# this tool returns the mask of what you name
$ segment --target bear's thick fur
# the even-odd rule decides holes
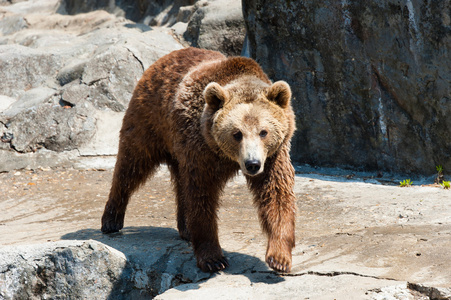
[[[268,235],[266,260],[270,267],[280,272],[290,272],[292,259],[291,251],[295,244],[294,230],[295,222],[294,169],[289,158],[290,140],[295,128],[295,120],[291,105],[291,91],[287,83],[280,81],[272,84],[256,62],[250,58],[236,57],[228,58],[217,52],[192,48],[188,48],[165,55],[145,71],[135,90],[124,118],[120,136],[119,148],[110,195],[102,219],[102,232],[107,233],[116,232],[123,228],[124,216],[130,196],[155,170],[160,164],[165,163],[169,168],[176,194],[177,208],[177,225],[181,237],[192,242],[198,266],[204,271],[214,272],[226,268],[228,264],[219,244],[217,228],[217,212],[220,194],[228,180],[241,169],[254,196],[254,200],[264,232]]]

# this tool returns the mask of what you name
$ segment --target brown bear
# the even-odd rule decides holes
[[[272,83],[254,60],[242,57],[226,57],[218,52],[193,48],[188,48],[173,52],[161,58],[145,71],[135,90],[125,115],[120,133],[119,148],[111,190],[102,219],[102,233],[116,232],[123,228],[125,211],[131,194],[163,163],[168,165],[176,194],[177,210],[177,225],[181,238],[192,242],[198,267],[207,272],[219,271],[229,266],[218,241],[217,216],[220,195],[227,181],[241,170],[254,196],[254,200],[264,232],[268,235],[266,261],[275,271],[290,272],[292,259],[291,251],[295,244],[294,228],[295,222],[294,169],[290,161],[290,141],[295,128],[295,119],[291,104],[291,91],[289,85],[282,81]]]

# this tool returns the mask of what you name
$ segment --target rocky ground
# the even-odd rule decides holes
[[[300,174],[296,177],[297,215],[296,247],[293,252],[293,270],[291,274],[281,275],[272,272],[264,262],[266,240],[262,233],[243,177],[237,177],[227,185],[220,214],[220,240],[231,265],[230,269],[211,275],[197,270],[190,245],[180,239],[176,230],[174,196],[171,188],[168,171],[163,167],[133,198],[127,211],[125,229],[120,234],[104,235],[100,232],[100,219],[107,196],[113,170],[85,170],[67,169],[45,170],[23,170],[0,174],[1,207],[5,212],[0,218],[0,267],[0,299],[55,297],[59,294],[71,293],[75,298],[132,298],[156,296],[160,299],[197,299],[206,298],[214,294],[217,299],[409,299],[451,299],[451,251],[451,216],[450,191],[438,187],[417,185],[409,188],[377,183],[374,179],[347,179],[341,176],[323,176],[312,174]]]

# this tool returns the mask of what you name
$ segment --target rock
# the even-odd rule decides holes
[[[24,18],[20,16],[14,15],[12,16],[6,16],[1,19],[0,20],[0,33],[3,35],[8,35],[17,32],[26,28],[27,28],[27,24]]]
[[[347,275],[323,277],[313,273],[306,273],[291,277],[278,277],[270,272],[261,272],[234,274],[219,274],[210,278],[192,278],[179,274],[175,277],[175,273],[161,273],[165,269],[144,269],[138,260],[131,260],[121,252],[109,246],[93,240],[81,241],[68,240],[41,244],[0,248],[0,297],[5,300],[21,298],[41,299],[56,298],[62,295],[69,295],[75,299],[95,298],[100,299],[150,297],[157,299],[204,299],[214,294],[216,299],[267,299],[301,297],[316,298],[320,297],[339,299],[349,297],[350,294],[361,299],[400,299],[431,299],[450,299],[449,289],[429,287],[413,284],[402,284],[394,285],[393,281]],[[352,279],[354,288],[350,290],[341,289],[343,285],[347,285]],[[197,280],[193,283],[185,283],[193,280]],[[157,263],[154,268],[160,267]]]
[[[47,86],[53,87],[52,81],[52,77],[56,75],[59,69],[62,67],[63,61],[61,56],[35,49],[18,45],[0,45],[0,71],[3,75],[0,84],[0,89],[4,95],[15,98],[18,98],[24,94],[26,90],[43,86]]]
[[[119,113],[111,111],[103,111],[99,110],[94,117],[97,121],[96,124],[96,128],[94,136],[86,143],[78,148],[80,156],[95,156],[116,155],[117,153],[119,141],[118,138],[120,130],[122,125],[122,120],[124,115],[123,111]]]
[[[108,108],[114,111],[125,111],[131,98],[133,90],[143,72],[143,68],[141,64],[133,55],[130,51],[123,47],[114,45],[104,49],[100,49],[91,60],[88,61],[85,68],[81,79],[82,83],[91,87],[90,98],[96,108]]]
[[[178,22],[171,27],[171,28],[176,36],[178,36],[182,41],[183,39],[183,34],[186,32],[188,24],[183,22]],[[189,45],[189,43],[186,44]]]
[[[73,84],[70,84],[65,87],[61,96],[62,101],[70,106],[73,106],[82,105],[87,101],[89,96],[90,96],[91,90],[89,86],[82,84],[78,82],[74,82]]]
[[[168,0],[162,1],[151,1],[141,0],[137,1],[131,0],[123,0],[106,2],[104,1],[94,0],[84,1],[81,5],[78,1],[70,0],[62,0],[58,11],[73,15],[101,9],[113,14],[124,17],[133,21],[143,23],[147,25],[156,26],[168,25],[169,26],[173,25],[178,17],[180,7],[191,6],[198,0],[182,0],[172,1]]]
[[[5,110],[1,113],[6,117],[12,117],[25,110],[29,109],[33,109],[50,99],[56,92],[55,90],[47,87],[39,87],[28,90],[21,97]]]
[[[44,148],[38,149],[35,152],[21,153],[10,151],[9,146],[7,150],[0,148],[0,173],[20,169],[28,169],[35,170],[41,168],[71,167],[80,164],[79,159],[79,153],[77,150],[60,153],[48,150]],[[84,163],[80,166],[86,169],[94,168],[98,169],[100,167],[105,168],[105,166],[114,166],[114,163],[96,162],[92,165],[90,161],[85,162],[83,157],[81,159]],[[4,134],[3,137],[7,137]],[[6,143],[0,143],[1,145]]]
[[[279,277],[279,280],[264,273],[251,275],[247,274],[222,274],[203,282],[181,285],[171,289],[155,297],[156,300],[171,300],[184,299],[189,300],[206,299],[213,295],[215,299],[225,300],[230,299],[346,299],[429,299],[414,291],[408,289],[405,284],[398,285],[396,289],[389,289],[393,283],[389,280],[379,280],[374,278],[354,277],[351,275],[340,275],[328,277],[320,277],[315,274],[304,274],[291,277],[289,276]],[[348,281],[353,281],[353,285],[346,290],[340,289],[344,285],[349,285]],[[379,289],[383,286],[384,291],[380,294],[370,291]],[[368,297],[367,294],[373,294],[375,297]],[[379,297],[382,293],[385,298]]]
[[[444,288],[427,286],[422,284],[410,283],[408,283],[407,286],[410,290],[416,291],[428,297],[427,299],[451,299],[451,287],[449,288]]]
[[[201,299],[213,296],[217,299],[449,299],[451,275],[449,268],[451,241],[448,237],[451,227],[449,191],[435,187],[415,186],[403,189],[393,185],[369,183],[370,174],[348,180],[344,175],[324,176],[312,173],[303,173],[296,176],[295,192],[298,204],[298,217],[296,221],[296,247],[293,252],[293,266],[291,275],[282,275],[271,271],[265,263],[266,238],[263,234],[244,177],[239,175],[228,183],[222,198],[223,205],[218,212],[220,240],[225,256],[229,259],[230,267],[216,274],[203,273],[197,268],[191,245],[180,238],[176,228],[175,206],[169,171],[165,166],[159,169],[151,180],[134,194],[128,208],[124,227],[120,233],[107,235],[100,232],[100,220],[108,194],[113,174],[111,167],[101,172],[60,168],[42,170],[36,164],[34,170],[0,173],[0,205],[8,214],[0,214],[0,276],[0,299],[20,298],[55,299],[62,290],[76,299],[82,298],[91,299],[94,288],[98,289],[97,299],[181,299]],[[36,152],[43,155],[55,152],[42,149]],[[98,155],[83,158],[98,159]],[[22,295],[31,289],[27,297]],[[400,220],[399,214],[407,216]]]
[[[112,294],[119,295],[122,289],[127,286],[127,282],[122,279],[124,272],[127,272],[127,261],[124,255],[118,251],[95,241],[66,241],[41,245],[14,247],[4,247],[0,251],[0,299],[37,299],[58,298],[64,295],[74,299],[82,299],[95,298],[106,299]]]
[[[56,77],[56,78],[61,86],[62,86],[75,80],[80,80],[83,74],[87,61],[85,60],[76,60],[70,62],[66,65],[60,70],[59,71]]]
[[[0,7],[0,10],[6,11],[10,13],[19,14],[33,14],[35,13],[49,15],[55,13],[60,3],[60,0],[13,0],[11,1],[7,0],[8,4],[13,4]],[[1,6],[4,4],[0,2]]]
[[[156,1],[134,1],[126,0],[111,2],[99,1],[95,0],[87,1],[80,5],[77,1],[69,0],[62,0],[59,11],[74,15],[81,13],[87,13],[95,10],[102,9],[117,16],[121,16],[131,20],[152,26],[164,26],[171,27],[178,23],[188,23],[187,30],[180,24],[175,27],[176,33],[179,37],[185,39],[191,46],[220,51],[229,55],[239,55],[242,47],[245,34],[245,27],[241,7],[241,0],[235,0],[220,1],[214,0],[200,0]],[[181,28],[185,29],[180,33]]]
[[[33,152],[40,148],[44,147],[47,149],[60,152],[73,150],[85,143],[94,135],[95,129],[96,119],[92,116],[90,107],[68,106],[55,103],[58,99],[48,102],[42,103],[34,107],[22,111],[6,121],[7,127],[6,133],[13,137],[10,142],[11,148],[19,152]]]
[[[54,166],[53,162],[44,158],[37,153],[44,149],[62,153],[58,160],[62,165],[89,166],[90,162],[83,156],[100,155],[114,155],[117,151],[118,132],[121,125],[121,118],[130,100],[135,86],[145,69],[162,56],[174,50],[181,49],[182,45],[175,39],[170,29],[160,28],[151,28],[145,25],[139,25],[104,11],[94,11],[72,16],[55,14],[60,2],[51,0],[37,1],[32,0],[0,7],[0,11],[9,18],[2,18],[1,22],[15,22],[19,25],[9,29],[0,38],[0,72],[5,75],[0,82],[0,89],[4,97],[0,109],[0,149],[23,153],[36,153],[36,159],[26,155],[21,162],[15,155],[0,150],[0,160],[5,161],[0,167],[1,172],[18,168],[35,166],[48,162],[50,166]],[[26,27],[19,24],[21,19],[26,20]],[[78,150],[79,160],[74,158],[73,153]],[[32,14],[25,4],[36,9]],[[15,158],[7,162],[11,157]]]
[[[177,22],[187,22],[192,14],[196,8],[198,0],[179,0],[175,1],[166,1],[159,9],[158,6],[156,11],[155,8],[148,9],[149,15],[143,20],[150,25],[155,26],[171,26]]]
[[[7,96],[1,95],[0,96],[0,113],[1,113],[7,109],[15,102],[16,102],[16,99]]]
[[[245,35],[245,28],[241,6],[241,1],[237,0],[229,0],[225,1],[221,1],[203,2],[191,17],[186,31],[182,37],[191,44],[191,46],[219,51],[228,55],[239,55],[241,52]]]
[[[286,79],[292,86],[297,119],[297,132],[293,141],[292,156],[295,161],[324,166],[339,166],[363,169],[430,175],[435,172],[434,166],[440,165],[451,171],[451,137],[448,133],[451,125],[450,114],[450,87],[451,73],[449,64],[443,64],[450,57],[451,41],[449,5],[447,1],[427,2],[382,0],[365,3],[354,1],[333,1],[319,2],[243,0],[243,10],[248,33],[251,56],[261,63],[264,69],[273,80]]]
[[[192,15],[196,10],[198,7],[198,5],[193,5],[189,6],[184,6],[180,7],[176,18],[176,22],[188,23]]]

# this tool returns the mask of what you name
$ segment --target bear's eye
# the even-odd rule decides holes
[[[259,135],[260,135],[261,138],[263,138],[267,136],[268,132],[266,130],[262,130]]]
[[[241,131],[238,131],[234,134],[233,135],[234,139],[239,142],[240,141],[242,140],[243,136]]]

